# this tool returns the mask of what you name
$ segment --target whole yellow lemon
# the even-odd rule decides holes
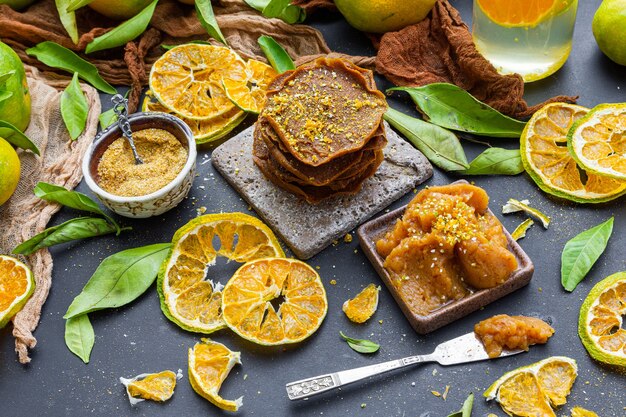
[[[364,32],[381,33],[398,30],[406,26],[417,23],[425,18],[433,7],[437,0],[335,0],[336,6],[351,26]]]
[[[121,20],[126,20],[134,16],[150,4],[154,0],[95,0],[88,4],[89,7],[101,14],[112,19]]]
[[[0,205],[4,204],[11,196],[17,187],[20,177],[21,166],[19,158],[15,150],[7,141],[0,137]]]
[[[595,13],[592,23],[592,30],[597,43],[602,52],[619,65],[626,65],[626,0],[604,0]]]

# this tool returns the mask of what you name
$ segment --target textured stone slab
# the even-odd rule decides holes
[[[335,240],[342,237],[347,233],[432,176],[432,167],[423,154],[397,135],[390,127],[386,126],[388,142],[384,152],[385,159],[374,176],[365,182],[361,191],[357,195],[335,197],[316,205],[311,205],[292,194],[274,185],[266,179],[253,162],[251,154],[254,125],[213,150],[212,163],[222,175],[244,198],[300,259],[308,259],[320,252]]]

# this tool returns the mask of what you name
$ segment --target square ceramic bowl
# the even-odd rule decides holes
[[[97,167],[103,153],[112,142],[121,137],[122,133],[116,122],[99,134],[87,150],[82,163],[82,169],[85,180],[88,186],[109,209],[122,216],[133,218],[145,218],[162,214],[178,205],[188,193],[195,177],[196,161],[196,145],[191,130],[183,121],[176,117],[168,114],[155,112],[144,112],[130,115],[129,120],[132,132],[145,129],[154,128],[166,130],[175,136],[188,151],[187,160],[183,168],[175,179],[157,191],[143,196],[131,197],[118,196],[110,193],[101,188],[97,182]]]
[[[397,209],[363,224],[357,231],[361,247],[415,331],[420,334],[426,334],[444,326],[469,314],[527,285],[530,281],[534,271],[534,267],[529,257],[511,236],[507,230],[503,227],[504,232],[508,241],[508,248],[515,256],[518,262],[518,268],[514,271],[506,282],[493,288],[475,291],[466,297],[452,302],[440,308],[425,316],[419,315],[412,312],[402,298],[399,292],[393,284],[391,276],[383,266],[384,260],[377,252],[375,242],[382,237],[404,214],[406,206]]]

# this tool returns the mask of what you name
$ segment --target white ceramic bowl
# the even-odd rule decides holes
[[[176,117],[168,114],[156,112],[144,112],[130,115],[129,119],[132,131],[137,131],[150,128],[156,128],[165,130],[173,134],[184,146],[188,151],[188,156],[185,166],[175,179],[157,191],[143,196],[131,197],[118,196],[105,191],[96,183],[98,163],[107,147],[114,141],[122,136],[121,131],[116,122],[98,135],[88,149],[83,160],[82,169],[85,180],[88,186],[109,209],[122,216],[133,218],[145,218],[162,214],[178,205],[188,193],[195,177],[196,161],[196,145],[191,130],[183,121]]]

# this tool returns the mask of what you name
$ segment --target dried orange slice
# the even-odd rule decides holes
[[[353,322],[358,323],[363,323],[369,319],[375,312],[378,306],[380,286],[377,286],[373,284],[370,284],[353,298],[344,302],[342,308],[347,317]]]
[[[626,103],[621,104],[604,104],[596,106],[592,110],[573,125],[568,134],[568,146],[576,161],[586,170],[598,175],[606,176],[621,181],[626,181]]]
[[[268,258],[249,262],[242,266],[227,283],[222,293],[223,316],[227,326],[244,338],[261,345],[277,345],[300,342],[310,336],[318,329],[326,315],[328,306],[325,290],[319,276],[315,270],[305,263],[294,259],[276,258]],[[270,301],[283,299],[277,311]]]
[[[595,359],[606,364],[626,367],[626,330],[623,326],[624,318],[626,314],[626,272],[619,272],[604,279],[594,286],[583,303],[580,311],[578,332],[583,344],[591,356]]]
[[[251,59],[247,61],[246,67],[249,76],[248,80],[228,78],[223,79],[223,85],[229,99],[240,109],[247,112],[258,114],[265,105],[267,89],[270,83],[278,74],[271,66],[255,60]]]
[[[162,402],[170,399],[173,395],[177,379],[182,378],[182,370],[178,369],[178,374],[168,370],[157,373],[148,374],[142,374],[130,379],[120,377],[120,381],[126,388],[130,403],[132,405],[145,400],[150,400]]]
[[[519,1],[485,0],[477,0],[478,5],[488,18],[499,25],[507,27],[532,27],[542,22],[547,18],[565,9],[571,2],[571,0],[551,0]]]
[[[241,364],[240,356],[240,352],[233,352],[223,344],[207,339],[202,339],[202,343],[197,343],[194,347],[189,349],[188,358],[188,364],[189,380],[194,391],[218,407],[225,410],[232,411],[237,411],[242,404],[242,397],[235,400],[226,400],[219,395],[219,391],[221,386],[235,364]]]
[[[3,328],[14,315],[21,310],[34,291],[35,287],[35,283],[33,275],[30,269],[23,263],[12,257],[0,255],[0,328]]]
[[[540,188],[545,192],[552,195],[581,203],[598,203],[612,200],[626,193],[626,183],[585,171],[579,167],[567,148],[567,134],[573,124],[587,114],[588,109],[575,105],[563,103],[553,103],[545,106],[534,114],[528,123],[521,136],[520,143],[522,161],[526,170]]]
[[[142,106],[142,112],[161,112],[171,114],[181,118],[189,127],[193,133],[196,144],[200,145],[221,139],[229,133],[241,123],[246,118],[247,114],[239,109],[235,107],[223,114],[203,120],[190,119],[171,111],[162,105],[154,96],[152,92],[148,90]]]
[[[484,396],[488,401],[495,399],[507,414],[522,417],[557,417],[552,408],[564,405],[578,373],[576,361],[567,357],[554,356],[524,367],[518,368],[505,374],[495,382],[485,391]]]
[[[581,407],[573,407],[571,411],[571,417],[599,417],[597,413],[593,412],[594,411],[587,410]]]
[[[219,256],[242,263],[261,258],[285,256],[279,243],[272,231],[262,222],[256,218],[242,213],[222,213],[201,216],[191,221],[177,231],[173,238],[171,251],[161,267],[158,277],[157,288],[160,298],[162,310],[167,317],[182,328],[193,332],[210,333],[226,326],[222,316],[222,303],[221,284],[215,284],[211,279],[207,279],[208,272]]]
[[[149,79],[149,86],[154,95],[164,107],[189,119],[208,119],[225,113],[233,109],[234,105],[227,97],[222,84],[222,79],[228,79],[236,81],[248,79],[245,62],[232,50],[225,47],[200,44],[184,44],[171,49],[161,56],[153,65]]]

